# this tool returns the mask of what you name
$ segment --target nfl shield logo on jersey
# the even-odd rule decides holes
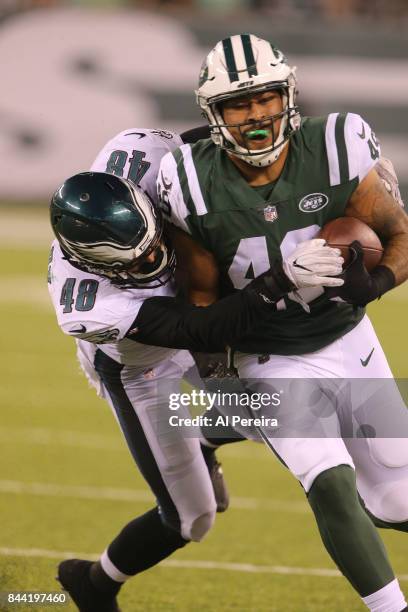
[[[269,205],[264,208],[264,217],[266,221],[270,222],[274,222],[278,217],[277,209],[276,206],[270,205]]]

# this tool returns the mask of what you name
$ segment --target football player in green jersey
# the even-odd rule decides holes
[[[363,418],[385,412],[392,423],[399,422],[391,434],[368,437],[361,428],[343,435],[348,422],[355,423],[358,404],[354,394],[333,413],[335,430],[322,435],[317,411],[311,410],[306,401],[296,406],[297,414],[311,421],[311,428],[303,435],[285,422],[287,404],[282,406],[278,416],[283,421],[275,434],[270,431],[260,433],[302,485],[316,518],[321,536],[330,555],[372,612],[408,610],[407,605],[374,525],[408,531],[408,416],[381,347],[363,307],[408,278],[408,217],[384,187],[374,167],[380,156],[380,146],[369,125],[359,115],[334,113],[322,118],[301,118],[296,103],[296,75],[281,51],[266,41],[249,34],[232,36],[218,43],[205,60],[200,75],[197,100],[209,123],[212,138],[183,146],[163,158],[157,184],[163,210],[174,227],[172,236],[181,256],[192,300],[204,305],[227,293],[241,288],[276,262],[292,261],[291,269],[283,269],[293,285],[255,330],[233,347],[238,372],[252,390],[264,390],[279,380],[295,379],[323,392],[335,380],[363,378],[367,383],[360,386],[361,395],[374,379],[388,379],[387,404],[369,397]],[[297,259],[299,249],[313,261],[312,240],[325,223],[340,216],[356,217],[371,226],[383,240],[384,254],[381,263],[369,274],[364,266],[360,243],[352,244],[352,262],[344,273],[344,286],[328,289],[321,286],[305,287],[300,280],[305,271]],[[209,274],[195,267],[195,254],[209,251],[218,267]]]

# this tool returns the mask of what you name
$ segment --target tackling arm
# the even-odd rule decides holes
[[[220,351],[227,345],[233,346],[242,336],[246,335],[259,320],[268,314],[270,310],[283,296],[297,288],[315,286],[343,286],[343,280],[335,277],[341,272],[343,260],[338,250],[325,245],[325,241],[320,238],[300,243],[292,254],[283,263],[279,260],[274,261],[269,270],[252,281],[243,289],[209,306],[203,307],[194,306],[176,298],[158,297],[145,300],[142,305],[136,318],[127,335],[131,339],[148,344],[168,347],[183,348],[195,351]]]
[[[269,311],[270,307],[263,299],[252,292],[243,291],[236,294],[207,307],[199,307],[187,304],[182,299],[165,297],[149,298],[144,302],[134,323],[128,332],[127,337],[138,342],[150,345],[204,352],[208,351],[212,352],[223,351],[227,345],[234,344],[241,336],[246,334],[257,321]]]
[[[201,307],[188,304],[178,298],[164,297],[149,298],[144,301],[135,320],[126,335],[129,339],[146,344],[195,351],[222,351],[228,345],[234,345],[239,339],[250,331],[252,327],[270,312],[272,305],[295,287],[277,264],[250,283],[246,288],[207,307]]]

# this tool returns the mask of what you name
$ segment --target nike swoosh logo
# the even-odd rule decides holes
[[[140,139],[145,137],[146,135],[145,133],[137,132],[134,132],[126,134],[126,136],[133,135],[137,135],[139,138]]]
[[[163,185],[165,189],[166,190],[170,190],[172,186],[172,182],[166,183],[166,181],[164,177],[163,172],[161,172],[161,178]]]
[[[360,133],[357,132],[357,134],[360,138],[364,140],[365,138],[365,127],[363,123],[362,124],[362,132]]]
[[[74,329],[70,330],[69,334],[82,334],[87,332],[86,327],[82,324],[81,324],[79,329]]]
[[[368,364],[371,358],[374,351],[374,348],[373,348],[365,360],[364,360],[360,358],[361,365],[364,367],[366,367]]]

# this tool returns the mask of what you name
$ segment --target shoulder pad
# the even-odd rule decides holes
[[[332,113],[327,118],[325,133],[326,147],[330,177],[330,185],[334,186],[351,181],[357,177],[360,183],[368,173],[375,165],[380,155],[380,147],[374,133],[369,126],[359,115],[352,113]]]

